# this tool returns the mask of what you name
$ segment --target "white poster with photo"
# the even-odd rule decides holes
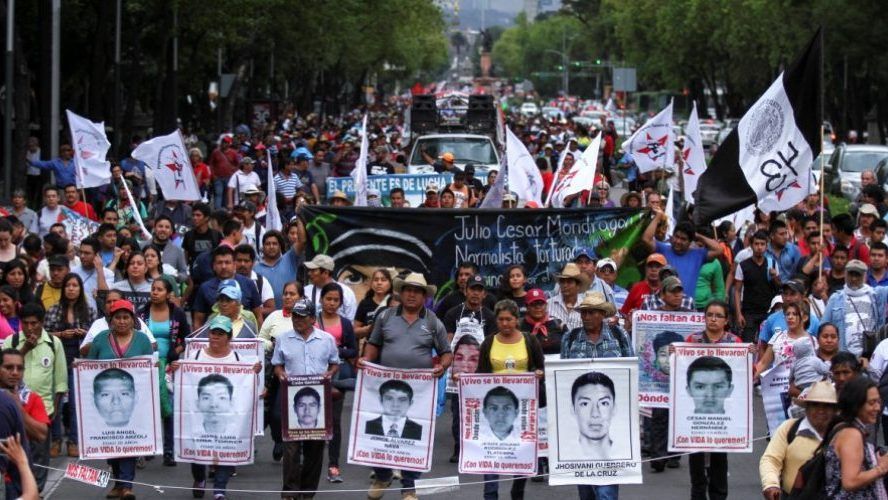
[[[462,318],[459,322],[451,344],[451,348],[454,358],[448,370],[446,392],[454,394],[458,393],[458,384],[453,380],[453,375],[466,373],[473,374],[477,371],[480,358],[480,346],[484,339],[483,327],[469,318]]]
[[[582,484],[595,485],[626,484],[640,484],[642,480],[639,413],[638,408],[638,359],[632,358],[571,359],[546,362],[545,373],[547,399],[550,485]]]
[[[669,416],[668,452],[740,452],[751,453],[753,444],[752,399],[752,367],[753,355],[748,344],[723,344],[675,343],[670,363],[672,367],[671,396],[673,403]]]
[[[96,459],[147,456],[162,453],[162,428],[160,412],[158,368],[152,356],[111,360],[79,360],[74,368],[74,389],[77,395],[77,413],[80,459]]]
[[[437,380],[431,369],[397,369],[366,363],[358,372],[352,414],[348,459],[348,463],[354,464],[424,472],[431,471],[437,395]]]
[[[703,330],[705,326],[705,317],[703,313],[693,312],[677,312],[638,310],[633,313],[632,326],[632,336],[639,362],[639,405],[646,408],[670,408],[670,360],[668,346],[677,342],[684,342],[688,335]]]
[[[193,361],[181,361],[175,377],[176,397],[174,408],[175,444],[175,458],[179,461],[202,464],[219,465],[245,465],[253,462],[253,439],[256,423],[255,405],[258,398],[257,387],[257,375],[253,369],[255,362],[220,363]]]
[[[331,440],[333,435],[332,397],[330,380],[322,375],[290,376],[285,384],[281,384],[281,390],[286,390],[286,396],[281,399],[281,412],[282,440],[287,441],[316,440]]]
[[[761,389],[763,404],[769,431],[772,435],[783,422],[789,418],[789,408],[791,405],[791,399],[789,395],[789,371],[783,363],[761,373],[760,377],[761,383]]]
[[[459,394],[461,419],[459,473],[533,475],[537,468],[537,446],[538,382],[536,376],[531,374],[462,374],[459,379]]]
[[[263,340],[255,337],[251,339],[232,339],[230,342],[231,349],[238,354],[239,360],[253,363],[260,362],[263,370],[259,373],[265,373],[265,350]],[[185,349],[184,354],[181,359],[188,360],[194,360],[195,353],[207,347],[209,343],[207,338],[192,337],[185,338]],[[256,416],[257,420],[256,429],[256,435],[260,436],[264,435],[265,422],[264,419],[264,406],[261,398],[256,405]],[[258,377],[258,384],[257,388],[260,395],[264,390],[264,376]]]

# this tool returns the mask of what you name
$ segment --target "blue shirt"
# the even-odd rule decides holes
[[[693,290],[696,285],[701,267],[706,261],[708,250],[701,248],[690,248],[684,253],[680,255],[675,252],[671,245],[661,242],[655,240],[655,251],[665,256],[668,264],[675,268],[683,285],[689,290]]]
[[[779,255],[775,253],[769,242],[766,254],[778,262],[778,271],[781,282],[785,282],[794,278],[799,267],[799,264],[802,258],[801,254],[797,246],[792,243],[787,243]]]
[[[616,358],[621,357],[634,357],[634,351],[628,336],[619,325],[608,325],[605,321],[601,328],[601,332],[598,342],[593,343],[589,341],[583,327],[576,328],[563,336],[560,355],[562,359]]]
[[[70,184],[76,185],[76,171],[73,159],[67,162],[64,161],[60,158],[55,158],[47,161],[37,160],[28,162],[33,166],[37,167],[44,170],[51,170],[55,175],[56,185],[61,188]]]
[[[193,311],[203,313],[207,315],[211,314],[212,310],[212,306],[216,303],[218,294],[218,289],[220,281],[219,277],[213,277],[201,285],[195,297]],[[236,274],[233,279],[237,281],[240,286],[242,297],[241,303],[248,310],[252,310],[262,306],[262,302],[261,297],[255,283],[249,278]]]
[[[295,280],[302,260],[295,251],[292,249],[285,253],[275,264],[269,265],[260,260],[254,265],[254,271],[259,275],[263,276],[268,281],[274,291],[275,308],[282,308],[282,296],[284,285],[288,282]]]
[[[781,332],[789,330],[786,322],[783,310],[770,314],[765,321],[761,324],[759,334],[759,340],[767,344],[773,336]],[[810,335],[816,336],[821,321],[812,313],[809,317],[809,326],[807,330]]]
[[[866,283],[872,287],[881,286],[888,286],[888,272],[886,272],[881,280],[876,280],[873,275],[871,270],[868,270],[866,278]]]
[[[330,364],[340,364],[338,350],[334,339],[331,335],[317,328],[313,329],[307,340],[303,336],[292,329],[280,335],[277,339],[271,361],[272,365],[277,366],[283,365],[288,376],[307,375],[318,375],[326,372]]]

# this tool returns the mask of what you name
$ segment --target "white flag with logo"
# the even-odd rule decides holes
[[[66,109],[72,140],[72,146],[74,150],[74,156],[76,183],[78,188],[88,188],[97,187],[109,184],[111,179],[110,162],[105,159],[111,145],[107,138],[103,122],[95,123]]]
[[[632,157],[640,172],[644,173],[658,169],[670,169],[673,163],[673,121],[672,116],[673,104],[671,100],[667,107],[648,121],[623,143],[623,147]]]
[[[508,165],[508,176],[506,180],[509,190],[517,194],[519,201],[525,203],[532,200],[540,206],[543,189],[543,182],[541,174],[533,157],[517,136],[507,126],[506,131],[507,136],[506,153]]]
[[[183,142],[180,132],[177,130],[167,135],[156,137],[140,144],[132,153],[132,157],[145,163],[153,175],[156,183],[161,190],[165,199],[170,200],[198,201],[201,197],[190,160]]]
[[[693,194],[696,189],[699,177],[706,169],[706,165],[700,131],[696,102],[695,101],[687,124],[684,144],[682,152],[682,173],[684,181],[684,194],[689,203],[694,203]]]
[[[576,160],[570,170],[562,175],[563,169],[559,170],[553,183],[552,192],[550,196],[552,207],[559,208],[564,207],[565,198],[583,191],[593,189],[597,163],[602,134],[599,133],[591,142],[580,157]]]
[[[354,182],[355,190],[355,197],[354,206],[367,206],[367,165],[369,145],[367,130],[367,124],[368,118],[366,113],[363,119],[361,133],[361,137],[360,154],[351,173]]]

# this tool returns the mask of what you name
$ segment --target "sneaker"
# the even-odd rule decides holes
[[[454,454],[449,457],[449,463],[458,463],[459,461],[459,454],[458,452],[454,452]]]
[[[139,469],[144,469],[146,466],[146,461],[145,457],[139,456],[136,460],[136,467]]]
[[[409,492],[402,492],[402,500],[418,500],[419,497],[416,495],[415,491],[411,491]]]
[[[223,494],[215,494],[214,496],[214,500],[225,500],[225,495]]]
[[[50,457],[53,458],[57,458],[61,453],[61,440],[53,440],[51,445],[50,452]]]
[[[382,498],[385,493],[385,490],[389,488],[391,484],[391,481],[384,482],[382,481],[374,480],[371,484],[368,493],[368,500],[378,500]]]
[[[173,467],[177,466],[177,463],[174,458],[172,454],[164,454],[163,457],[163,465],[169,467]]]
[[[393,480],[398,480],[399,482],[402,478],[402,474],[400,470],[394,470],[393,473]]]
[[[192,487],[192,498],[203,498],[205,494],[205,481],[194,481]]]
[[[336,466],[329,466],[328,471],[327,480],[331,483],[342,483],[343,481],[340,473],[340,469]]]
[[[680,459],[677,457],[669,459],[668,459],[665,466],[671,469],[675,469],[680,468]]]
[[[234,467],[233,466],[231,476],[229,477],[237,477],[238,473],[237,474],[237,469]]]
[[[283,444],[281,443],[275,443],[273,449],[272,457],[275,462],[279,462],[282,460],[283,454]]]
[[[67,444],[67,456],[73,458],[79,458],[79,449],[77,444],[69,441]]]
[[[660,473],[664,471],[665,467],[665,463],[662,462],[664,461],[652,461],[651,464],[651,468],[653,473]]]

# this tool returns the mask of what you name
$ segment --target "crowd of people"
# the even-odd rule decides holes
[[[705,327],[682,341],[706,343],[748,343],[756,346],[755,376],[780,363],[791,368],[791,395],[797,398],[796,413],[775,432],[760,463],[764,498],[778,499],[790,492],[798,469],[822,447],[827,459],[830,498],[884,498],[888,459],[874,451],[874,423],[888,424],[879,394],[887,358],[888,249],[885,195],[877,185],[865,185],[852,214],[832,214],[815,193],[784,214],[756,211],[752,220],[697,228],[680,212],[666,214],[664,196],[668,189],[681,193],[680,154],[674,170],[640,174],[620,149],[612,122],[592,131],[567,121],[511,117],[513,127],[535,158],[546,183],[551,185],[597,133],[603,134],[602,170],[591,189],[570,201],[574,206],[646,208],[651,218],[634,252],[642,279],[625,287],[616,282],[624,262],[581,248],[552,280],[559,285],[550,293],[532,286],[522,265],[504,268],[498,289],[488,289],[475,263],[463,262],[454,272],[456,290],[440,298],[422,274],[373,269],[368,289],[359,291],[334,279],[335,261],[323,253],[306,260],[306,229],[298,214],[305,204],[349,205],[352,201],[342,192],[326,198],[325,179],[349,175],[359,161],[358,111],[335,118],[289,113],[259,129],[244,125],[205,144],[186,134],[194,171],[205,199],[196,203],[165,200],[144,165],[130,158],[112,162],[110,184],[84,191],[76,188],[71,146],[63,145],[57,158],[41,161],[37,140],[29,142],[29,180],[51,170],[55,183],[15,190],[8,213],[0,220],[0,340],[0,382],[20,408],[18,428],[29,451],[37,488],[44,488],[48,467],[56,457],[79,457],[75,392],[71,390],[75,360],[157,355],[160,373],[174,375],[190,335],[205,335],[210,344],[197,355],[220,362],[232,361],[231,339],[262,338],[267,356],[264,401],[275,461],[283,461],[282,497],[298,498],[289,491],[316,491],[323,474],[330,483],[341,483],[342,411],[359,371],[367,361],[394,368],[430,368],[440,377],[451,364],[472,363],[480,373],[530,372],[542,378],[545,354],[568,359],[633,357],[632,312],[639,310],[704,312]],[[325,375],[333,380],[333,440],[284,442],[281,435],[281,384],[292,375]],[[457,169],[451,152],[426,158],[436,170],[454,172],[452,185],[428,187],[421,208],[470,208],[479,204],[496,175],[475,180],[473,168]],[[396,109],[370,112],[368,174],[405,173],[404,128]],[[693,453],[688,459],[692,499],[728,497],[728,455]],[[644,450],[654,474],[681,467],[680,460],[666,451],[668,409],[655,409],[644,425]],[[368,497],[380,499],[398,477],[403,499],[416,498],[416,472],[374,467]],[[110,459],[115,484],[107,498],[135,499],[132,481],[152,457]],[[203,497],[211,477],[214,498],[224,498],[228,480],[239,472],[231,466],[192,466],[194,497]],[[162,392],[163,466],[175,466],[171,396]],[[96,230],[75,242],[63,221],[62,206],[98,223]],[[273,170],[283,231],[266,230],[268,168]],[[11,451],[7,487],[15,496],[30,490],[21,462]],[[581,499],[616,499],[618,486],[579,486]],[[451,397],[454,450],[451,462],[459,460],[459,401]],[[484,342],[449,345],[456,332],[476,331]],[[409,205],[400,189],[386,193],[392,212]],[[497,476],[485,476],[484,498],[497,498]],[[511,498],[524,498],[525,478],[514,478]],[[549,473],[546,460],[540,458],[536,482]],[[380,206],[383,193],[370,191],[368,204]],[[504,207],[524,206],[526,201],[505,198]],[[613,185],[629,189],[619,198],[610,192]]]

